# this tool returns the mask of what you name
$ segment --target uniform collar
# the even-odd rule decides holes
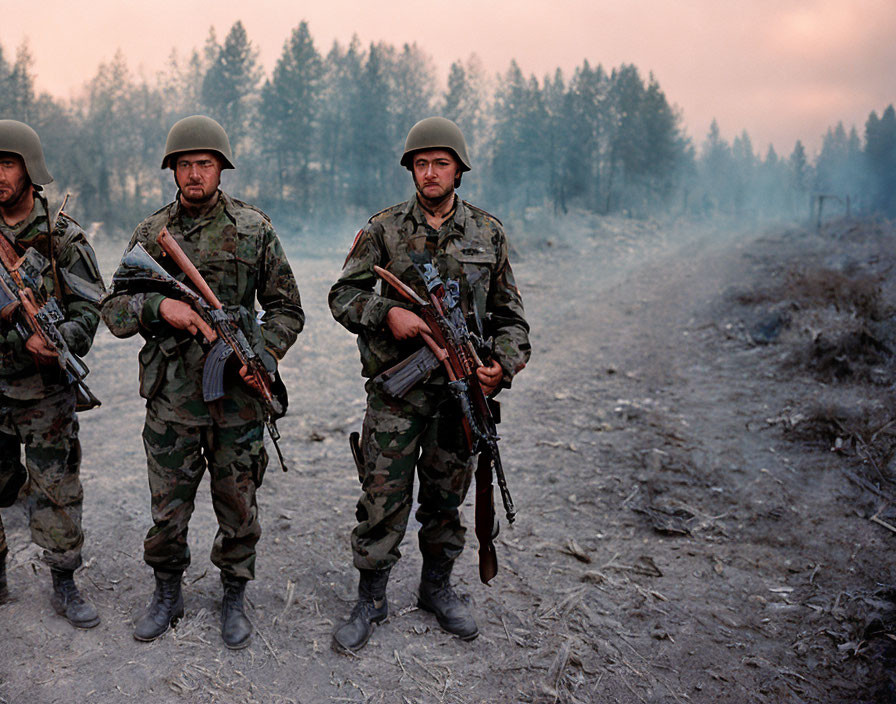
[[[456,205],[453,215],[440,227],[439,245],[450,238],[463,236],[466,230],[467,218],[467,213],[464,201],[455,193]],[[402,210],[402,220],[410,220],[414,225],[415,230],[422,226],[428,226],[424,212],[421,208],[416,193],[405,204]]]
[[[0,218],[0,231],[10,242],[15,243],[18,238],[29,231],[37,222],[40,217],[48,218],[49,214],[43,200],[35,197],[33,206],[29,214],[24,220],[11,226],[7,224]]]
[[[219,189],[217,202],[210,210],[197,217],[193,217],[182,204],[179,190],[169,216],[169,222],[176,221],[183,225],[183,235],[188,235],[206,225],[217,218],[223,210],[233,221],[232,211],[234,207],[233,201],[229,196]]]

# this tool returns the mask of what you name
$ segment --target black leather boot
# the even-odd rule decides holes
[[[6,563],[7,551],[4,551],[0,557],[0,604],[5,603],[9,600],[9,595],[6,572]]]
[[[170,573],[156,570],[155,575],[156,587],[151,601],[146,610],[137,622],[134,632],[134,638],[140,641],[147,642],[154,640],[163,634],[183,616],[184,612],[183,597],[181,587],[182,572]]]
[[[463,640],[471,640],[479,636],[479,631],[468,606],[456,593],[449,582],[454,560],[436,560],[424,557],[417,607],[434,613],[440,626],[445,630]]]
[[[222,572],[221,576],[224,592],[222,601],[221,622],[221,634],[226,646],[231,649],[240,649],[249,645],[253,630],[251,623],[244,613],[244,593],[247,580],[242,578],[233,577]]]
[[[368,641],[375,625],[388,619],[388,604],[386,596],[386,588],[391,567],[383,570],[360,570],[358,590],[358,599],[351,613],[349,621],[340,626],[333,634],[332,645],[335,650],[340,652],[349,651],[354,652],[360,650]]]
[[[73,571],[50,568],[53,581],[53,592],[51,596],[51,602],[55,610],[77,628],[87,629],[99,625],[100,619],[94,606],[82,598],[73,578]]]

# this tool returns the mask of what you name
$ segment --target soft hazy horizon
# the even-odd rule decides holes
[[[728,141],[746,129],[761,156],[772,143],[779,154],[789,154],[798,138],[814,153],[825,131],[840,121],[862,133],[868,114],[896,101],[896,0],[691,0],[630,0],[624,3],[601,0],[490,0],[458,0],[440,5],[398,0],[375,3],[341,0],[300,4],[278,0],[259,0],[251,4],[230,0],[203,5],[161,0],[151,3],[128,0],[43,1],[37,10],[5,14],[0,39],[8,61],[25,39],[33,56],[37,91],[64,98],[76,96],[102,63],[111,60],[120,48],[132,71],[150,76],[163,69],[173,48],[183,57],[203,46],[211,26],[221,41],[233,23],[241,19],[268,75],[292,29],[305,19],[318,49],[325,54],[335,40],[346,45],[356,33],[363,45],[381,41],[398,46],[416,42],[434,61],[443,80],[452,61],[476,54],[490,74],[504,73],[514,58],[526,75],[545,76],[560,67],[567,78],[584,59],[609,69],[624,63],[635,64],[644,76],[653,72],[670,101],[681,110],[686,131],[699,147],[714,117]]]

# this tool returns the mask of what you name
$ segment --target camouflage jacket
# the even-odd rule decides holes
[[[379,279],[371,267],[378,265],[389,270],[425,298],[427,294],[422,280],[413,266],[410,254],[428,252],[443,278],[458,279],[461,291],[461,304],[472,330],[477,316],[482,322],[485,335],[494,337],[494,355],[504,371],[503,386],[509,386],[514,375],[524,367],[530,356],[529,328],[508,257],[508,246],[501,223],[488,213],[459,199],[454,213],[436,232],[427,222],[416,197],[375,214],[359,233],[345,262],[342,273],[329,292],[329,305],[334,318],[358,337],[363,376],[373,376],[401,360],[420,346],[419,340],[396,341],[384,325],[387,311],[395,305],[408,306],[391,287],[381,282],[377,292],[375,285]]]
[[[208,213],[192,219],[176,199],[138,225],[127,249],[139,243],[177,279],[188,283],[185,275],[162,252],[155,238],[165,226],[205,279],[226,310],[236,318],[245,335],[272,372],[304,326],[304,314],[296,281],[279,239],[269,219],[259,210],[219,191],[219,200]],[[128,337],[139,332],[147,341],[139,354],[140,393],[159,420],[195,425],[206,424],[212,419],[223,425],[236,425],[264,418],[260,403],[234,370],[225,380],[225,398],[207,405],[202,396],[202,372],[208,345],[186,332],[174,329],[159,317],[159,307],[165,296],[157,292],[125,293],[114,285],[102,305],[103,319],[115,337]],[[263,323],[255,309],[256,297],[263,311]]]
[[[41,298],[56,297],[66,319],[58,327],[71,351],[80,356],[85,355],[91,347],[100,317],[98,304],[105,291],[95,254],[80,226],[66,214],[60,214],[55,224],[52,237],[48,238],[48,216],[46,200],[37,197],[33,208],[28,218],[14,226],[8,226],[0,219],[0,235],[5,237],[21,255],[32,246],[49,261],[50,257],[49,242],[52,238],[56,275],[50,269],[44,274]],[[38,368],[32,357],[25,349],[22,338],[10,323],[0,323],[0,395],[21,400],[29,400],[42,398],[58,391],[64,382],[60,370],[56,367],[42,366]]]

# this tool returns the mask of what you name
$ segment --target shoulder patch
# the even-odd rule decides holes
[[[361,228],[358,232],[355,237],[353,242],[343,264],[344,269],[350,259],[354,253],[365,232],[365,228]]]

